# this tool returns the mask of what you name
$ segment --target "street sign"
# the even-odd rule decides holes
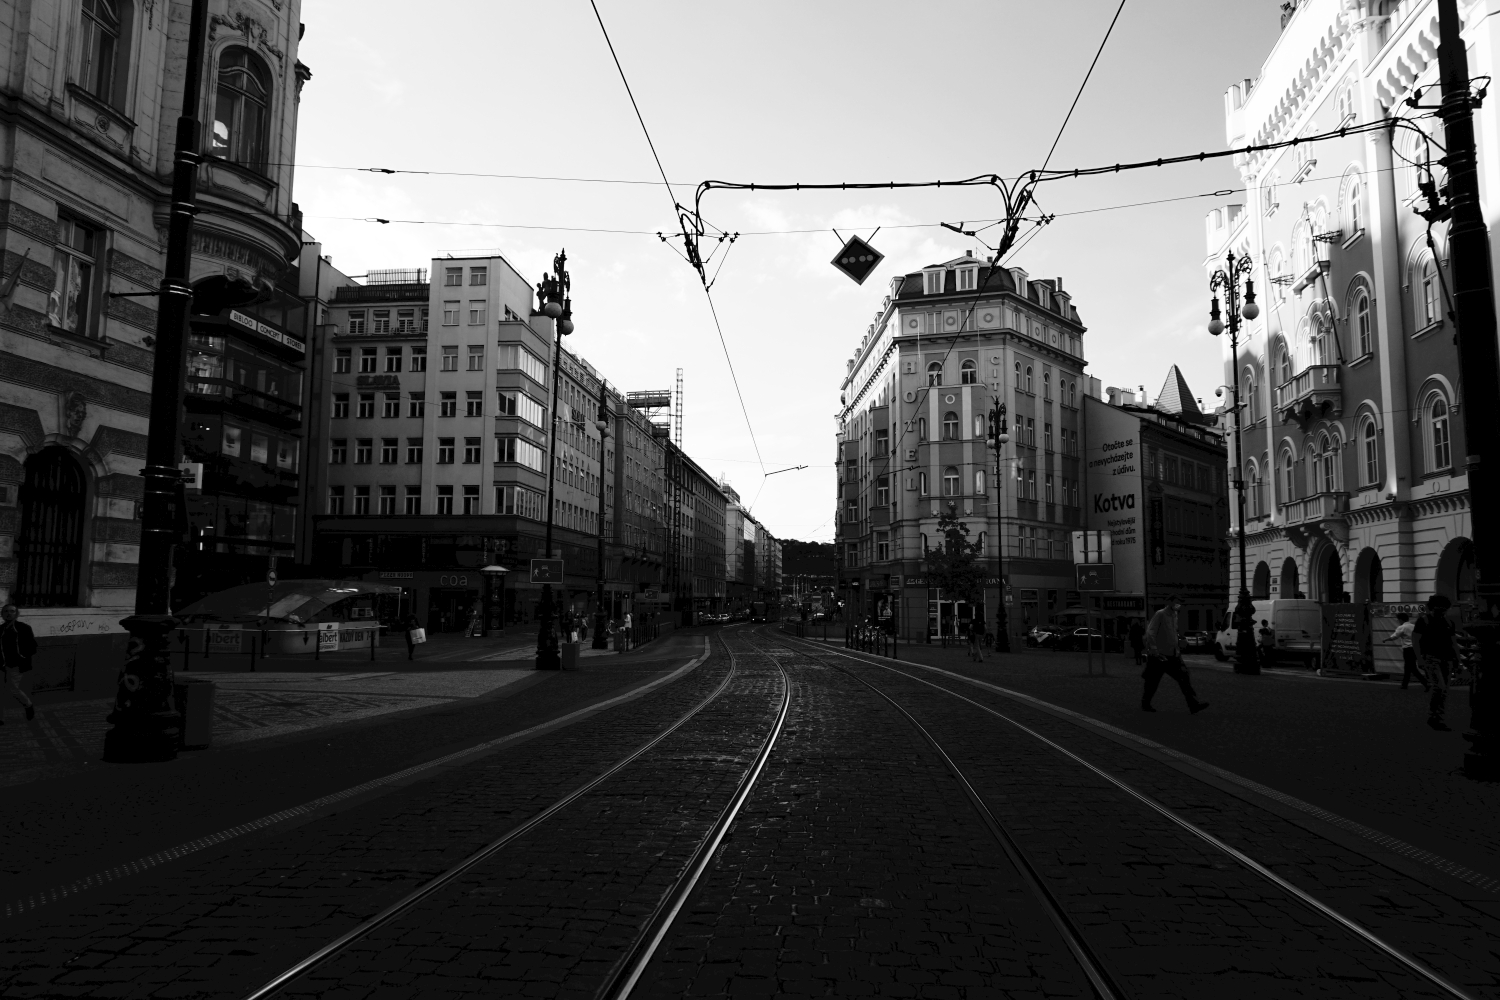
[[[278,578],[277,574],[275,570],[268,570],[266,578],[268,585],[275,586],[277,582]]]
[[[564,563],[562,559],[531,559],[530,564],[530,583],[559,584],[564,583]]]
[[[837,268],[861,285],[883,259],[883,255],[859,237],[851,237],[831,262]]]
[[[1105,563],[1101,564],[1077,564],[1075,568],[1077,575],[1077,589],[1082,592],[1107,592],[1115,590],[1115,568],[1113,564]]]

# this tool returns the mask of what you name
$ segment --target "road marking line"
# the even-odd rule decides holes
[[[228,828],[67,883],[32,893],[4,904],[3,917],[15,916],[150,869],[224,842],[294,819],[308,817],[323,809],[376,789],[402,781],[522,739],[566,726],[587,716],[639,697],[682,676],[703,663],[709,655],[709,644],[705,635],[701,653],[673,672],[601,702],[578,709],[559,718],[416,765],[251,821]]]

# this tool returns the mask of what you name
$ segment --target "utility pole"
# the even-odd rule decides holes
[[[183,720],[174,705],[169,635],[178,623],[171,613],[170,596],[174,555],[186,532],[186,495],[179,467],[186,332],[194,292],[190,284],[193,220],[196,213],[196,168],[202,157],[198,115],[207,31],[207,0],[192,0],[182,97],[177,127],[166,258],[161,286],[150,401],[135,610],[123,623],[130,634],[129,656],[121,672],[114,708],[106,719],[113,727],[105,733],[103,756],[109,762],[153,762],[176,758]]]
[[[1464,736],[1471,744],[1464,761],[1465,773],[1474,778],[1500,779],[1500,622],[1495,621],[1500,600],[1500,533],[1486,519],[1500,501],[1500,434],[1489,402],[1500,396],[1500,363],[1487,231],[1480,203],[1470,78],[1456,0],[1437,0],[1440,35],[1438,57],[1442,97],[1439,114],[1444,123],[1451,217],[1449,240],[1464,435],[1466,444],[1470,518],[1477,594],[1483,620],[1467,627],[1481,647],[1471,691],[1471,724]]]

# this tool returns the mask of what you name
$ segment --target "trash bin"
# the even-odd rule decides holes
[[[174,700],[176,709],[183,717],[181,744],[184,749],[205,748],[211,743],[214,706],[215,683],[206,678],[178,675],[174,681]]]
[[[566,642],[561,644],[561,666],[563,670],[578,669],[581,646],[581,642]]]

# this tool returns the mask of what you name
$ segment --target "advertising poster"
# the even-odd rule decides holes
[[[1145,594],[1145,512],[1138,418],[1092,397],[1084,399],[1088,434],[1085,456],[1085,483],[1087,490],[1083,502],[1087,530],[1110,532],[1116,591],[1127,594]]]
[[[1334,670],[1358,673],[1370,672],[1371,668],[1370,618],[1367,604],[1355,604],[1322,604],[1322,666],[1325,671]]]

